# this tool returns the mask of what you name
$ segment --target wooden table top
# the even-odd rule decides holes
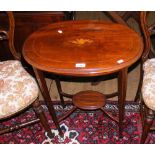
[[[135,62],[139,59],[142,53],[143,49],[143,45],[141,37],[133,30],[126,26],[114,23],[102,21],[85,20],[81,21],[70,21],[54,23],[40,29],[29,36],[25,42],[23,49],[23,55],[27,62],[33,66],[41,70],[49,72],[63,75],[84,76],[91,76],[102,75],[110,73],[115,72],[121,69],[129,66]]]

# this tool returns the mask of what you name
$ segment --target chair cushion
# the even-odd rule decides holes
[[[155,110],[155,59],[153,58],[154,59],[150,59],[145,62],[143,67],[144,71],[144,76],[142,89],[142,93],[143,99],[147,107],[148,106],[150,109]]]
[[[5,118],[12,115],[21,110],[25,108],[35,101],[37,99],[39,91],[38,86],[36,82],[33,77],[30,76],[22,66],[20,62],[15,60],[8,60],[10,61],[6,61],[0,62],[0,119],[3,118]]]

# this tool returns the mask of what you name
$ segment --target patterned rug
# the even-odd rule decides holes
[[[123,130],[123,137],[121,140],[118,135],[118,124],[110,119],[106,116],[99,110],[95,111],[87,111],[78,110],[71,114],[68,118],[61,122],[61,127],[64,133],[64,137],[60,137],[57,130],[56,130],[52,120],[44,103],[43,106],[46,112],[53,135],[53,138],[49,138],[42,127],[40,123],[26,127],[17,131],[10,133],[5,134],[0,136],[0,143],[7,144],[139,144],[140,140],[141,132],[142,128],[141,125],[141,121],[139,111],[139,104],[132,102],[126,102],[125,111],[125,116]],[[18,121],[25,122],[26,118],[30,120],[35,117],[34,113],[31,109],[18,117],[9,121],[0,124],[0,128],[6,125],[13,124]],[[111,112],[115,115],[118,113],[117,102],[108,101],[105,108],[107,111]],[[73,106],[69,103],[64,110],[59,103],[55,103],[54,107],[57,113],[58,117],[69,110]],[[155,133],[150,133],[147,139],[146,143],[155,143]]]

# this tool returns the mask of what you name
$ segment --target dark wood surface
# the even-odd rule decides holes
[[[81,109],[88,110],[95,110],[100,108],[104,106],[105,104],[105,97],[102,93],[95,91],[89,90],[87,91],[82,91],[78,93],[73,96],[73,104],[79,108]]]
[[[136,32],[126,26],[118,24],[113,23],[109,23],[101,21],[70,21],[68,22],[61,22],[54,24],[49,25],[32,34],[26,41],[23,48],[23,54],[26,60],[32,65],[38,69],[54,73],[66,75],[83,76],[90,76],[103,75],[109,73],[115,72],[134,63],[140,57],[142,52],[143,46],[141,39]]]

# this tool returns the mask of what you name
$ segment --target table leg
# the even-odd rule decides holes
[[[60,135],[62,136],[63,134],[58,122],[58,119],[57,119],[55,111],[53,106],[52,103],[51,97],[50,97],[46,82],[43,74],[42,71],[37,69],[33,67],[33,69],[35,73],[40,89],[43,96],[47,104],[47,106],[52,117],[53,121],[55,124],[58,130]]]
[[[65,102],[62,94],[62,91],[63,93],[60,81],[57,76],[55,79],[55,80],[58,91],[61,102],[61,103],[64,109],[65,106]]]
[[[126,68],[124,69],[119,72],[118,79],[118,98],[119,114],[119,137],[122,138],[123,124],[124,115],[125,107],[126,89],[127,91],[127,73],[128,69]]]

